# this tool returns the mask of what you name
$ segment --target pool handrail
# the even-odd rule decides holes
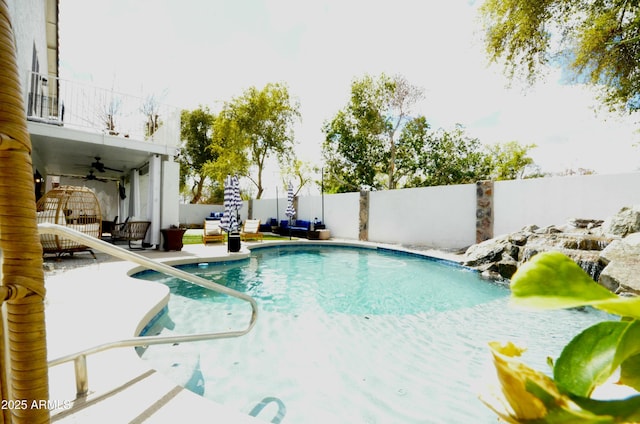
[[[145,346],[163,344],[189,342],[238,337],[245,335],[255,326],[258,315],[258,309],[257,302],[252,297],[245,294],[163,263],[145,257],[141,255],[80,232],[71,228],[51,223],[39,223],[38,228],[39,234],[47,234],[61,236],[116,257],[136,263],[144,267],[185,280],[191,283],[249,302],[252,308],[252,312],[249,324],[245,330],[223,332],[165,336],[139,336],[106,343],[89,348],[48,361],[48,366],[51,367],[73,361],[76,377],[76,388],[78,397],[86,396],[88,392],[88,374],[86,362],[86,356],[114,348]]]

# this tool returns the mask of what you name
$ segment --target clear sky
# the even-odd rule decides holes
[[[61,74],[65,78],[81,79],[136,95],[162,94],[164,102],[189,110],[204,104],[214,110],[252,85],[259,88],[270,82],[284,82],[301,104],[302,122],[296,129],[299,157],[306,161],[319,160],[323,135],[320,127],[348,102],[351,81],[366,74],[403,74],[412,84],[425,88],[425,99],[414,111],[425,115],[432,127],[450,129],[457,123],[464,125],[469,136],[477,137],[485,143],[513,141],[540,146],[530,152],[536,163],[549,173],[582,166],[604,174],[640,169],[640,148],[633,147],[640,139],[636,117],[612,115],[599,110],[594,92],[586,87],[559,84],[559,72],[551,69],[545,82],[527,90],[514,83],[511,89],[499,66],[489,66],[484,51],[477,12],[479,1],[459,0],[313,0],[61,0],[60,11]]]

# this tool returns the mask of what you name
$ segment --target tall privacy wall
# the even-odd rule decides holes
[[[604,219],[618,212],[623,206],[640,205],[640,173],[630,173],[626,174],[578,176],[574,177],[543,178],[537,179],[494,182],[494,234],[499,235],[517,230],[528,224],[535,224],[541,227],[554,224],[564,224],[569,218],[583,218]]]
[[[570,218],[604,219],[616,213],[624,206],[640,205],[640,173],[560,177],[492,182],[473,184],[381,191],[364,193],[348,193],[296,198],[297,219],[310,220],[317,218],[325,223],[333,238],[356,240],[363,239],[376,242],[444,248],[462,248],[492,237],[516,231],[530,224],[541,226],[566,224]],[[265,222],[271,218],[286,219],[285,212],[288,202],[285,198],[244,201],[241,218],[253,217]],[[199,223],[212,211],[222,210],[220,205],[180,205],[180,220],[182,224]]]

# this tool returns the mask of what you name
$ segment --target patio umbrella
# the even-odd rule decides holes
[[[229,233],[233,231],[237,231],[237,211],[235,205],[235,200],[233,184],[231,176],[226,176],[224,184],[224,213],[221,219],[220,226],[221,228]]]
[[[232,177],[228,175],[225,179],[224,188],[224,212],[219,226],[229,234],[233,232],[237,231],[238,227],[237,218],[237,210],[235,204],[234,187]],[[228,235],[228,250],[230,249],[229,244],[230,238]]]
[[[4,65],[0,67],[1,88],[0,93],[0,193],[0,249],[2,253],[2,267],[0,285],[0,302],[6,306],[6,316],[0,318],[0,353],[3,362],[0,368],[0,393],[3,399],[23,400],[30,406],[33,401],[49,399],[44,298],[45,294],[42,249],[38,234],[36,220],[36,207],[31,154],[32,147],[28,131],[16,57],[16,50],[8,6],[5,0],[0,0],[0,59]],[[49,423],[50,417],[48,408],[22,408],[14,409],[0,408],[0,423]],[[6,366],[5,358],[9,358],[10,374]]]
[[[237,220],[235,225],[238,226],[239,218],[238,213],[240,209],[241,209],[243,205],[240,193],[240,186],[238,177],[236,175],[232,177],[233,199],[233,205],[236,211],[236,216]]]
[[[295,216],[296,212],[293,204],[294,200],[293,186],[292,186],[291,182],[289,182],[288,187],[287,198],[288,202],[285,214],[289,219],[289,228],[290,240],[291,238],[291,225],[292,217]]]

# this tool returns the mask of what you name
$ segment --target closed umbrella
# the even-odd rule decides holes
[[[237,230],[237,219],[235,213],[235,205],[233,190],[233,185],[232,181],[231,176],[226,176],[224,184],[224,213],[221,219],[220,227],[226,231],[229,232]]]
[[[236,211],[236,219],[237,217],[236,226],[237,230],[239,219],[239,211],[243,205],[240,193],[240,187],[239,180],[237,175],[232,177],[233,199],[233,205]]]
[[[237,211],[235,205],[233,184],[232,177],[228,175],[225,179],[224,186],[224,213],[221,219],[220,227],[228,233],[228,250],[230,250],[229,246],[230,240],[230,233],[236,231],[238,227],[237,222]]]
[[[288,191],[287,196],[288,202],[285,214],[289,219],[289,226],[290,240],[291,238],[291,231],[292,219],[294,215],[295,217],[296,212],[293,204],[294,200],[293,186],[289,181],[288,187]]]

